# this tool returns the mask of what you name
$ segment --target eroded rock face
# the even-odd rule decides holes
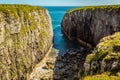
[[[120,32],[116,32],[115,34],[105,37],[102,39],[101,39],[99,44],[97,45],[92,54],[87,55],[84,65],[86,66],[83,66],[84,68],[82,72],[84,72],[84,75],[96,75],[102,73],[108,72],[112,75],[109,75],[109,76],[118,74],[120,71],[120,35],[119,37],[120,33]],[[87,66],[90,65],[89,67],[90,69],[88,70]],[[117,77],[116,79],[120,78],[117,76],[116,76]],[[85,65],[86,63],[87,65]]]
[[[90,45],[94,46],[97,45],[97,44],[102,37],[103,39],[103,37],[114,33],[120,31],[120,7],[119,5],[117,6],[106,6],[90,7],[85,7],[76,9],[72,11],[72,10],[66,13],[62,21],[62,29],[66,36],[70,39],[76,39],[81,43],[87,46],[91,47]]]
[[[51,19],[47,10],[39,7],[35,7],[24,5],[0,5],[0,79],[3,80],[26,80],[29,75],[29,74],[37,63],[40,62],[47,52],[52,45],[53,32],[52,31]]]

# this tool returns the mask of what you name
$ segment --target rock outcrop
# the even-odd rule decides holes
[[[120,78],[120,74],[119,76],[120,72],[120,32],[119,32],[117,33],[116,33],[110,36],[104,37],[104,38],[100,40],[100,42],[94,50],[93,53],[88,55],[84,64],[83,68],[80,73],[83,73],[79,75],[83,75],[80,77],[84,77],[86,79],[84,80],[88,80],[87,78],[91,79],[94,77],[90,77],[92,76],[93,74],[96,79],[98,75],[99,76],[102,77],[98,79],[102,80],[107,78],[109,80],[119,80]],[[88,75],[92,75],[90,76],[88,76]],[[112,77],[113,76],[115,77]]]
[[[29,73],[30,73],[37,63],[39,63],[51,47],[52,45],[53,34],[52,30],[51,19],[47,10],[46,9],[35,6],[23,5],[0,5],[0,80],[25,80],[29,77]]]
[[[76,39],[82,44],[89,47],[94,46],[96,46],[100,39],[104,37],[112,34],[116,32],[120,31],[120,6],[118,5],[114,6],[103,6],[87,7],[83,7],[74,9],[67,12],[64,17],[62,21],[62,29],[66,36],[70,39]]]

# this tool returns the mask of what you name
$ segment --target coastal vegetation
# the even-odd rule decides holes
[[[73,12],[80,11],[84,11],[91,10],[89,11],[100,10],[98,9],[103,10],[107,10],[111,11],[116,9],[120,9],[120,5],[103,5],[99,6],[81,6],[83,7],[73,9],[68,11],[67,13],[69,14]]]
[[[115,75],[110,75],[110,72],[104,72],[104,73],[91,76],[91,75],[86,76],[83,80],[120,80],[120,73],[119,72]]]
[[[19,13],[23,13],[24,16],[25,14],[25,17],[26,21],[29,17],[29,13],[34,11],[35,10],[39,10],[42,9],[42,10],[46,9],[39,6],[33,6],[35,7],[28,5],[21,5],[15,4],[17,5],[13,4],[15,5],[9,4],[1,4],[0,7],[0,12],[4,13],[5,14],[7,15],[5,16],[12,16],[12,15],[16,18],[20,18],[18,17],[23,16]]]
[[[92,54],[87,55],[86,60],[85,62],[92,65],[91,66],[92,68],[93,66],[97,68],[97,66],[99,70],[95,70],[98,71],[92,75],[89,74],[82,79],[87,80],[119,80],[120,78],[120,74],[119,69],[120,71],[119,66],[120,68],[119,64],[120,64],[119,62],[120,58],[120,35],[119,37],[120,33],[120,32],[116,32],[115,34],[107,36],[100,40],[99,44],[97,45]],[[94,62],[97,62],[97,64],[94,63],[94,65],[91,64]],[[98,66],[98,65],[102,67],[100,69]],[[103,70],[101,73],[101,69]],[[92,70],[91,68],[91,70],[90,73]]]
[[[120,32],[118,32],[114,34],[103,38],[104,39],[101,39],[96,48],[95,48],[93,53],[87,56],[86,61],[88,63],[92,62],[93,61],[104,60],[102,59],[107,60],[111,60],[112,59],[116,60],[120,59],[120,35],[119,37],[120,33]]]

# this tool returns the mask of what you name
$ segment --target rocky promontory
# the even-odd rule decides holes
[[[120,31],[120,6],[118,5],[111,5],[109,6],[95,6],[91,7],[93,6],[82,7],[71,10],[66,13],[62,21],[62,29],[65,34],[68,38],[72,40],[75,39],[77,40],[82,44],[89,47],[96,46],[98,43],[100,39],[104,37],[112,34],[116,32]]]
[[[85,80],[94,80],[92,79],[99,80],[119,80],[120,78],[120,32],[118,32],[114,34],[103,38],[104,39],[101,39],[99,43],[94,50],[92,54],[89,54],[86,58],[85,62],[82,69],[81,70],[79,74],[80,75],[79,77],[84,79]]]
[[[35,66],[37,64],[41,61],[48,51],[51,50],[52,44],[53,34],[52,30],[51,19],[47,10],[43,8],[35,6],[23,5],[0,5],[0,80],[25,80],[29,78],[29,75]]]

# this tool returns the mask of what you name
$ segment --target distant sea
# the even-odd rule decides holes
[[[54,6],[56,7],[49,6],[45,6],[43,7],[48,9],[52,19],[52,23],[54,35],[54,48],[59,50],[59,55],[62,55],[66,50],[73,49],[79,49],[82,47],[75,41],[71,41],[67,39],[64,35],[61,30],[61,22],[64,15],[68,10],[75,8],[77,8],[77,6],[62,7]]]

